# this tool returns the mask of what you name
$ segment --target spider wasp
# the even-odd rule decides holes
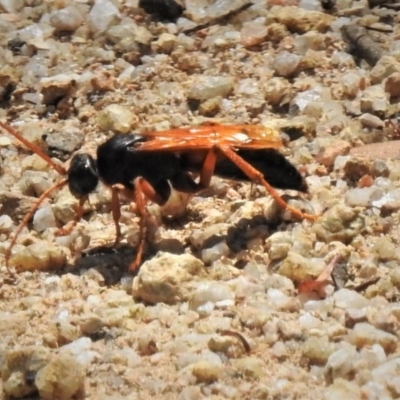
[[[75,154],[72,158],[68,170],[57,164],[36,145],[28,141],[12,127],[0,121],[0,126],[47,162],[58,172],[65,177],[44,192],[25,216],[17,229],[5,254],[5,260],[7,266],[18,235],[27,224],[42,202],[55,190],[67,185],[72,195],[78,199],[78,205],[75,217],[70,226],[62,228],[58,234],[68,234],[82,217],[84,204],[97,186],[100,180],[111,189],[111,210],[116,229],[116,245],[122,236],[119,224],[120,215],[120,195],[123,194],[135,202],[139,219],[139,243],[136,257],[129,267],[129,271],[135,271],[141,263],[147,230],[147,221],[149,217],[146,206],[148,200],[164,206],[171,194],[171,187],[180,192],[195,193],[209,186],[211,178],[214,174],[226,179],[248,181],[264,186],[267,191],[281,207],[299,218],[314,221],[317,216],[305,213],[288,205],[273,188],[290,189],[307,192],[307,184],[300,173],[277,149],[284,146],[281,135],[274,129],[256,125],[226,125],[212,124],[186,128],[120,135],[112,137],[98,147],[96,161],[90,154]],[[193,177],[193,172],[200,176],[197,182]]]

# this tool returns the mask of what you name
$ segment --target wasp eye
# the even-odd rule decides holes
[[[78,154],[73,157],[71,161],[70,167],[68,171],[68,184],[71,194],[77,198],[81,198],[86,196],[95,190],[97,186],[99,181],[97,168],[94,159],[90,155],[86,154]]]

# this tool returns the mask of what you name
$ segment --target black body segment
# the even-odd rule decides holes
[[[140,177],[144,178],[154,189],[162,200],[162,204],[166,202],[170,196],[171,192],[170,184],[177,190],[185,192],[194,192],[198,190],[198,186],[187,173],[181,169],[179,159],[177,155],[173,153],[163,152],[142,152],[135,147],[149,138],[144,135],[132,134],[114,136],[98,147],[97,154],[97,163],[100,179],[107,185],[121,184],[127,188],[133,190],[133,183],[135,178]]]
[[[175,20],[181,16],[184,10],[182,6],[174,0],[139,0],[139,7],[145,10],[146,13],[156,15],[161,19],[170,20],[172,21]]]
[[[278,150],[272,149],[263,149],[259,150],[239,150],[235,152],[252,166],[263,174],[266,181],[272,186],[279,189],[289,189],[303,192],[307,192],[308,188],[303,176],[300,173],[295,166],[290,163]],[[244,179],[246,177],[242,171],[236,167],[236,171],[232,171],[229,167],[229,173],[225,176],[225,170],[228,164],[221,160],[221,163],[217,163],[216,175],[229,179],[240,180]]]
[[[262,149],[258,150],[236,150],[235,153],[252,166],[263,174],[265,180],[269,182],[271,186],[280,189],[289,189],[303,192],[307,192],[307,185],[304,178],[296,168],[276,149]],[[236,165],[230,160],[223,155],[219,154],[215,167],[214,174],[222,178],[226,179],[242,181],[250,181],[247,175]],[[198,173],[201,169],[207,152],[187,152],[181,154],[180,158],[181,168],[187,170]]]

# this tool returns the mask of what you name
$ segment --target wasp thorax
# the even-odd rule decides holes
[[[95,190],[98,184],[99,180],[98,173],[95,160],[91,156],[87,154],[77,154],[71,159],[71,163],[68,172],[68,184],[71,194],[77,198],[81,198],[86,196]]]

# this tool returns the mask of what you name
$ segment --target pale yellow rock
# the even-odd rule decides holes
[[[45,366],[37,372],[35,383],[40,395],[43,400],[69,400],[82,388],[85,376],[85,373],[83,367],[76,360],[73,356],[65,352],[57,355]]]
[[[128,133],[131,129],[134,124],[137,120],[137,116],[126,108],[117,104],[110,104],[99,113],[97,122],[100,127],[105,130],[110,130],[119,133]]]

